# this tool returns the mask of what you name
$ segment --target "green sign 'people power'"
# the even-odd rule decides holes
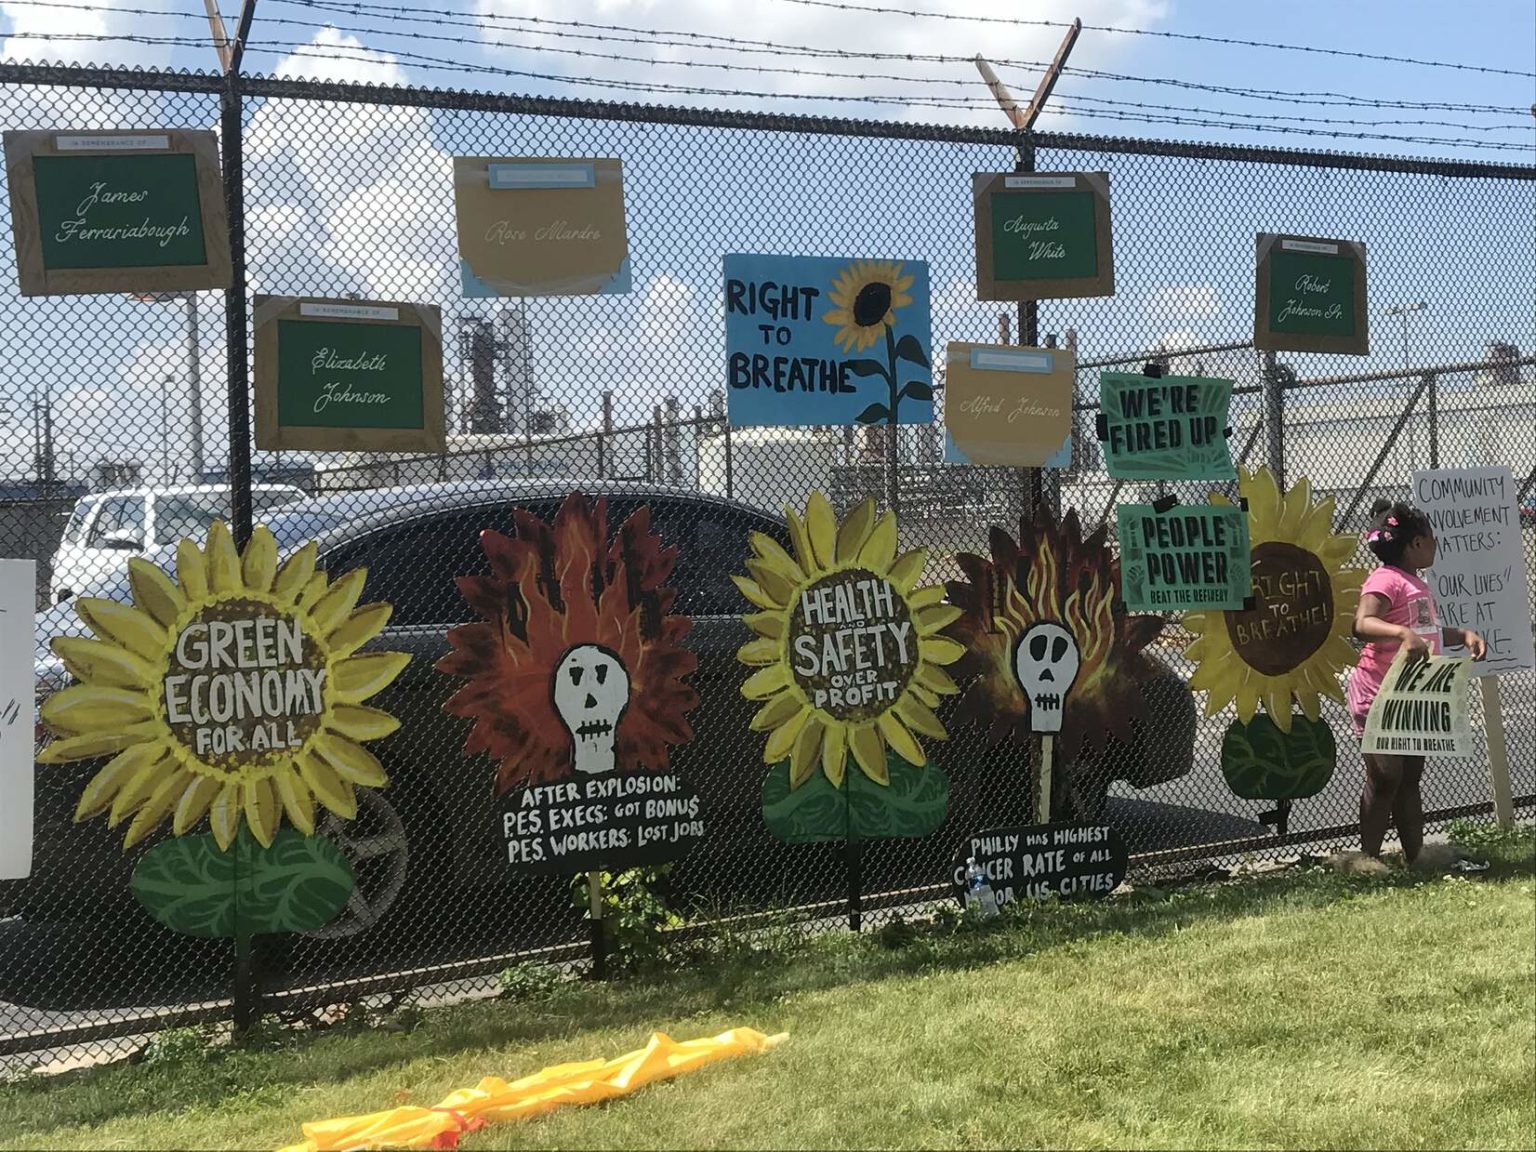
[[[1257,243],[1257,279],[1255,305],[1255,346],[1264,350],[1333,352],[1365,355],[1368,351],[1365,244],[1351,241],[1260,234]]]
[[[1228,412],[1233,382],[1214,378],[1170,376],[1162,377],[1106,372],[1101,374],[1098,432],[1109,477],[1117,479],[1229,481],[1236,478],[1228,447]]]
[[[974,173],[973,179],[979,300],[1014,300],[1113,295],[1113,266],[1108,175],[1104,173]]]
[[[353,450],[441,450],[444,446],[440,321],[436,307],[396,303],[256,298],[256,444],[262,449]]]
[[[215,137],[209,132],[156,131],[79,134],[28,131],[6,133],[5,140],[19,278],[23,295],[182,291],[229,287],[231,272]]]
[[[1251,557],[1247,510],[1240,506],[1174,506],[1162,512],[1158,506],[1120,505],[1117,509],[1117,524],[1121,555],[1122,595],[1128,611],[1240,611],[1252,594]]]

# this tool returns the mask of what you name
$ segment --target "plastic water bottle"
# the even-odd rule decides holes
[[[984,869],[972,857],[967,860],[965,904],[967,909],[977,909],[982,918],[989,918],[997,915],[998,909],[995,895],[989,883]]]

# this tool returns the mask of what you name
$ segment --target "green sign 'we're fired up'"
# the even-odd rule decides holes
[[[1135,374],[1104,372],[1100,378],[1100,414],[1097,428],[1109,477],[1119,479],[1231,481],[1235,476],[1228,445],[1228,411],[1233,385],[1232,381],[1200,377],[1152,377]]]
[[[1112,295],[1114,290],[1108,173],[973,173],[978,298],[984,300],[1018,300]]]
[[[1257,272],[1254,346],[1263,350],[1329,352],[1364,355],[1368,353],[1368,321],[1364,243],[1306,237],[1259,234],[1257,241]]]
[[[265,450],[441,451],[445,447],[439,310],[434,306],[345,300],[303,300],[258,296],[255,301],[256,399],[256,445]]]
[[[19,279],[23,295],[185,291],[228,288],[232,278],[216,139],[211,132],[158,131],[79,134],[29,131],[4,134]]]

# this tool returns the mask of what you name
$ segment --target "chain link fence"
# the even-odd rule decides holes
[[[0,885],[0,1055],[74,1050],[105,1057],[160,1026],[228,1017],[243,997],[281,1014],[368,995],[471,993],[519,958],[578,964],[590,954],[588,929],[567,878],[520,875],[505,866],[491,811],[492,761],[463,753],[468,725],[443,710],[456,682],[434,670],[448,629],[473,618],[454,579],[487,571],[478,531],[509,528],[513,504],[547,517],[569,490],[608,494],[615,517],[648,503],[657,532],[682,550],[675,581],[698,657],[695,738],[673,760],[702,797],[708,832],[665,881],[676,904],[706,918],[792,909],[816,922],[868,924],[947,895],[952,852],[969,832],[1030,821],[1033,765],[1021,745],[988,748],[975,728],[957,727],[933,753],[952,789],[944,825],[926,839],[784,846],[761,819],[762,750],[734,652],[747,637],[731,573],[743,572],[751,530],[784,540],[781,508],[822,490],[841,513],[868,495],[899,510],[903,546],[929,549],[929,581],[957,577],[956,553],[986,550],[989,525],[1011,529],[1040,502],[1113,526],[1114,504],[1166,495],[1204,503],[1206,485],[1119,486],[1105,477],[1093,432],[1099,370],[1146,364],[1235,380],[1233,454],[1335,499],[1337,530],[1358,532],[1376,495],[1403,496],[1415,466],[1510,465],[1528,508],[1536,498],[1536,264],[1536,169],[1040,134],[1023,152],[1013,134],[248,79],[240,96],[248,292],[418,301],[442,307],[450,450],[445,455],[253,453],[256,519],[308,517],[328,572],[370,569],[364,598],[396,606],[381,646],[412,654],[409,669],[374,702],[404,721],[377,749],[391,785],[360,789],[356,818],[323,817],[322,829],[347,853],[358,883],[344,916],[319,931],[258,938],[248,964],[224,940],[196,941],[157,926],[132,900],[121,826],[71,817],[99,762],[38,768],[36,867],[29,882]],[[73,613],[53,600],[118,581],[126,556],[199,533],[231,507],[226,315],[218,296],[21,298],[12,267],[0,272],[0,332],[6,381],[0,484],[0,548],[39,561],[39,650]],[[889,257],[930,263],[933,346],[1009,336],[1076,349],[1079,371],[1073,467],[1055,475],[945,464],[940,426],[903,427],[893,448],[875,428],[730,429],[724,421],[721,256],[732,251]],[[1153,646],[1158,672],[1143,688],[1152,720],[1091,764],[1068,766],[1063,813],[1115,823],[1143,870],[1352,839],[1362,768],[1342,705],[1325,705],[1340,756],[1323,793],[1273,811],[1233,796],[1220,771],[1225,714],[1205,720],[1175,619]],[[627,295],[468,301],[459,292],[450,170],[453,155],[622,157],[635,290]],[[1116,295],[1005,308],[975,301],[970,174],[1019,165],[1042,171],[1110,170],[1114,182]],[[1375,355],[1367,361],[1306,354],[1269,360],[1251,347],[1254,233],[1262,230],[1362,238],[1369,248]],[[0,97],[7,125],[62,129],[218,126],[222,78],[5,66]],[[1535,677],[1523,672],[1503,679],[1514,792],[1527,809],[1536,791]],[[1424,782],[1432,822],[1488,811],[1485,765],[1476,759],[1435,763]],[[1379,306],[1421,299],[1428,308],[1393,320]],[[1524,523],[1527,562],[1536,564],[1536,530]]]

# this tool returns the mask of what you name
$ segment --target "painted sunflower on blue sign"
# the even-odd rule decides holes
[[[896,310],[911,305],[912,297],[908,294],[915,281],[913,275],[903,275],[904,265],[894,261],[859,260],[850,265],[836,277],[828,298],[835,307],[823,316],[824,322],[840,326],[832,339],[846,353],[862,352],[874,346],[896,322]]]

